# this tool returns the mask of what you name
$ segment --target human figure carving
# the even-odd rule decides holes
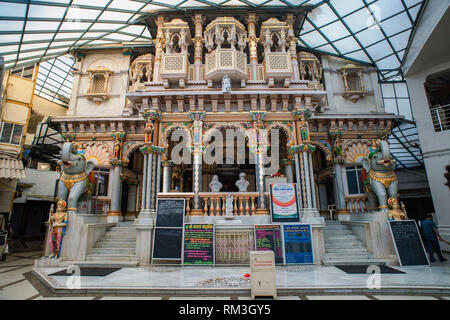
[[[245,179],[246,175],[244,172],[241,172],[239,175],[239,179],[235,184],[238,188],[240,192],[247,192],[247,189],[249,185],[249,182]]]
[[[218,179],[218,176],[216,175],[214,175],[211,182],[210,181],[209,188],[210,188],[212,192],[220,192],[223,186]]]
[[[49,258],[59,258],[60,255],[62,239],[65,233],[65,229],[67,225],[68,218],[68,214],[65,209],[66,209],[66,202],[63,200],[59,200],[57,203],[57,208],[55,213],[53,213],[53,209],[50,210],[49,224],[51,229],[48,240],[48,242],[51,254],[50,254]]]

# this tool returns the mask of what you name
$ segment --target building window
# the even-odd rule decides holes
[[[98,197],[104,197],[108,196],[109,175],[109,169],[105,169],[98,168],[94,169],[95,179],[95,186],[94,191],[92,195]]]
[[[352,195],[365,193],[364,190],[364,184],[362,178],[362,166],[352,166],[350,167],[346,167],[347,184],[348,190],[348,194]]]
[[[105,88],[106,82],[106,78],[104,74],[97,74],[93,76],[92,89],[90,93],[106,93],[106,86]]]
[[[87,94],[88,99],[92,100],[97,104],[99,104],[106,100],[109,100],[108,85],[112,72],[111,70],[104,68],[97,69],[90,69],[86,71],[89,73],[89,86]]]
[[[430,111],[433,124],[435,132],[439,132],[443,131],[450,130],[450,70],[447,70],[427,77],[425,84],[425,87],[429,102]]]
[[[3,122],[0,135],[0,142],[9,144],[20,145],[22,137],[23,129],[24,126],[22,125],[17,124],[9,122]]]

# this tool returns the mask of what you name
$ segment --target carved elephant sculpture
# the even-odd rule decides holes
[[[371,152],[368,158],[364,158],[362,162],[363,168],[363,180],[365,180],[365,188],[371,208],[378,208],[382,210],[388,210],[388,199],[392,197],[396,199],[398,198],[398,182],[395,173],[395,161],[393,160],[390,152],[388,143],[385,141],[380,141],[377,145],[376,150]]]
[[[92,191],[93,183],[95,178],[93,173],[94,163],[86,160],[83,154],[77,152],[75,146],[71,143],[64,143],[62,151],[62,158],[60,162],[62,170],[58,187],[57,197],[61,200],[65,200],[67,203],[67,212],[76,212],[79,198],[85,193]]]

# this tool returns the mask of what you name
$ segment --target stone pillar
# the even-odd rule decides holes
[[[148,155],[147,174],[146,188],[145,201],[145,205],[146,209],[151,209],[152,188],[153,166],[153,155],[154,154],[150,153]]]
[[[107,222],[118,222],[122,220],[121,207],[121,195],[122,183],[120,178],[122,171],[122,167],[119,165],[114,165],[112,171],[112,181],[111,200],[110,209],[108,212]]]
[[[141,202],[141,211],[145,210],[146,208],[146,202],[147,178],[148,158],[148,153],[145,152],[144,154],[143,167],[142,186],[142,190],[141,188],[142,193]]]
[[[258,19],[255,14],[250,14],[247,18],[246,20],[248,28],[249,53],[251,78],[253,80],[258,80],[258,64],[257,45],[256,24],[258,20]]]
[[[287,17],[286,21],[289,28],[288,33],[289,51],[291,55],[291,59],[293,71],[293,80],[300,80],[300,76],[299,67],[298,63],[296,50],[298,38],[294,36],[293,25],[295,18],[293,14],[288,14]]]
[[[193,174],[192,181],[193,185],[192,188],[194,193],[192,206],[191,215],[203,215],[202,202],[199,194],[202,190],[202,155],[204,150],[202,140],[202,131],[203,121],[207,112],[201,111],[199,112],[190,112],[189,115],[191,121],[193,121],[193,144],[192,148],[193,158]]]
[[[303,172],[305,180],[306,188],[307,208],[312,208],[312,197],[311,182],[309,166],[308,156],[306,152],[303,152],[301,155],[302,159],[301,157],[300,161],[303,162]]]
[[[163,158],[163,193],[167,193],[170,191],[171,185],[171,165],[169,161],[166,157],[164,160]]]
[[[312,156],[310,152],[307,153],[307,157],[309,164],[309,168],[310,172],[309,173],[311,186],[312,202],[312,208],[317,208],[316,190],[316,186],[313,168],[312,160]]]
[[[194,193],[192,208],[197,210],[202,208],[202,202],[200,198],[199,192],[201,191],[202,185],[202,152],[198,150],[194,150],[193,155],[193,184],[192,188]]]
[[[288,159],[285,159],[283,160],[284,166],[285,177],[287,178],[287,182],[289,183],[293,183],[294,181],[293,173],[292,160],[292,156],[288,156]]]
[[[197,81],[201,80],[202,67],[203,47],[203,41],[204,43],[203,34],[203,25],[205,21],[205,16],[200,14],[196,14],[193,18],[195,30],[195,35],[193,40],[194,44],[194,80]]]
[[[297,190],[299,194],[299,200],[300,208],[303,208],[303,199],[305,196],[304,189],[303,191],[302,184],[302,177],[300,173],[299,155],[297,152],[294,157],[295,161],[296,179],[297,186]]]
[[[154,209],[156,206],[156,201],[158,194],[160,191],[160,186],[161,166],[161,154],[159,151],[155,156],[156,165],[155,168],[155,180],[156,178],[153,196],[152,208]]]

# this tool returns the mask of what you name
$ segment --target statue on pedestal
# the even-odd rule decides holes
[[[49,246],[51,254],[50,254],[49,258],[59,258],[60,254],[62,239],[64,235],[67,224],[68,218],[68,214],[66,211],[66,202],[63,200],[59,200],[57,203],[57,208],[55,213],[53,213],[53,209],[50,210],[49,224],[50,230],[48,241]]]
[[[241,192],[247,192],[247,189],[249,185],[249,182],[245,179],[246,175],[244,172],[241,172],[239,175],[239,179],[235,184],[238,188],[240,193]]]
[[[225,75],[222,80],[222,92],[231,92],[231,81],[228,75]]]
[[[406,220],[407,216],[405,207],[403,203],[400,205],[397,199],[392,197],[388,199],[388,204],[390,208],[390,210],[388,210],[388,217],[389,219],[398,220]]]
[[[225,206],[226,209],[225,212],[226,217],[233,217],[234,210],[233,209],[233,196],[228,194],[226,197]]]
[[[210,181],[209,187],[211,190],[211,192],[220,192],[223,186],[218,179],[218,176],[216,175],[214,175],[211,182]]]

